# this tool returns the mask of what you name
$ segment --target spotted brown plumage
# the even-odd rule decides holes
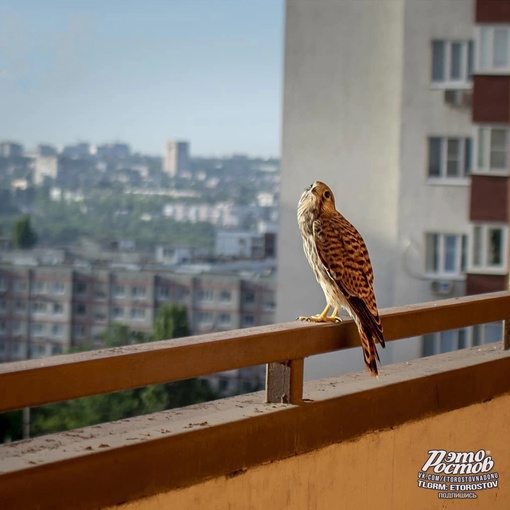
[[[302,317],[298,319],[316,322],[339,321],[338,312],[340,308],[345,308],[355,322],[360,336],[365,364],[373,376],[379,375],[376,360],[380,360],[375,343],[385,347],[384,337],[373,288],[373,272],[368,251],[361,235],[352,224],[348,221],[336,210],[334,196],[330,188],[320,181],[316,181],[302,194],[298,206],[298,222],[302,237],[305,255],[325,295],[327,304],[322,313],[311,317]],[[331,308],[333,312],[328,316]]]

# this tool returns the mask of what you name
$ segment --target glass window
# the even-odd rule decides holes
[[[480,270],[506,270],[506,256],[507,230],[507,226],[496,226],[488,224],[475,224],[472,228],[471,264],[473,269]]]
[[[444,235],[445,253],[445,272],[455,272],[457,268],[456,268],[458,244],[458,240],[457,236],[451,235]]]
[[[450,234],[426,233],[426,271],[431,274],[448,276],[449,275],[460,275],[465,271],[466,249],[466,236],[461,234]]]
[[[450,47],[451,53],[450,62],[451,60],[450,75],[451,80],[460,80],[462,77],[462,44],[457,42],[452,43]]]
[[[502,257],[503,247],[502,240],[503,236],[501,228],[489,228],[488,231],[488,239],[489,243],[488,248],[488,264],[492,266],[495,265],[501,265],[502,261]]]
[[[437,82],[444,81],[445,77],[444,73],[445,63],[445,45],[444,41],[433,41],[433,48],[432,71],[432,80]]]
[[[471,81],[473,69],[473,45],[472,41],[461,41],[433,40],[432,45],[432,81],[434,85],[448,87],[469,86]]]
[[[443,137],[430,137],[428,140],[428,177],[436,179],[441,178],[451,179],[466,178],[471,172],[471,138]]]
[[[510,68],[510,25],[498,25],[492,26],[481,26],[477,33],[477,70],[483,73],[499,73],[508,71]]]
[[[509,61],[508,56],[508,28],[494,28],[494,43],[493,64],[495,68],[504,68],[508,65]]]
[[[508,172],[509,164],[508,160],[509,142],[509,129],[505,127],[480,126],[477,130],[477,163],[479,172],[502,171]]]
[[[447,139],[447,177],[454,177],[460,174],[460,143],[459,139]]]
[[[428,175],[431,177],[439,177],[441,174],[441,138],[429,138],[429,171]]]

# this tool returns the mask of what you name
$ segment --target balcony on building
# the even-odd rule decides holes
[[[510,317],[510,292],[500,292],[382,310],[386,341],[402,340],[419,335],[505,320],[504,338],[498,342],[381,367],[378,379],[363,371],[320,380],[304,381],[304,360],[311,356],[359,346],[358,334],[351,319],[338,324],[287,323],[117,348],[0,364],[0,412],[193,377],[267,363],[266,392],[259,392],[7,444],[0,446],[0,507],[12,509],[122,508],[126,510],[258,508],[328,508],[431,509],[443,503],[438,494],[473,493],[480,508],[508,509],[510,461],[510,357],[507,322]],[[421,472],[432,450],[465,453],[464,464],[474,457],[473,474],[490,467],[485,489],[451,489],[452,481],[438,482],[432,469]],[[454,502],[443,500],[446,509]]]

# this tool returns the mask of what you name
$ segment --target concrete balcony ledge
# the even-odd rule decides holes
[[[262,392],[42,437],[2,446],[0,450],[0,499],[2,508],[79,508],[83,509],[113,507],[123,504],[129,509],[206,508],[336,508],[340,499],[346,508],[367,508],[376,501],[378,508],[431,508],[438,504],[437,491],[417,488],[417,474],[427,458],[428,450],[441,448],[460,451],[492,450],[498,473],[510,475],[510,351],[505,351],[499,343],[383,367],[379,379],[373,379],[366,373],[354,373],[303,384],[305,399],[301,405],[272,403],[265,405]],[[510,497],[509,476],[501,476],[501,488],[478,492],[480,508],[504,508]]]

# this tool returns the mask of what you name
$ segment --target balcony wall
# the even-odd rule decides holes
[[[497,488],[477,492],[476,508],[497,509],[507,508],[510,495],[510,484],[506,483],[510,469],[510,450],[508,442],[510,411],[510,394],[494,400],[413,422],[391,429],[364,435],[358,439],[328,446],[309,453],[270,463],[226,476],[217,477],[181,490],[175,490],[120,507],[125,510],[201,509],[222,510],[227,508],[266,509],[274,508],[299,510],[344,508],[349,509],[361,508],[429,510],[433,508],[451,508],[462,505],[471,509],[473,502],[450,500],[438,500],[438,491],[417,487],[417,475],[428,456],[428,450],[446,447],[455,451],[468,451],[490,448],[501,482]],[[346,415],[345,420],[353,419]]]
[[[349,508],[414,509],[474,507],[469,501],[438,500],[438,487],[418,488],[419,472],[432,449],[460,452],[489,451],[495,465],[490,472],[499,474],[498,487],[474,491],[477,508],[507,509],[510,496],[510,442],[510,356],[507,327],[504,342],[382,367],[378,380],[365,373],[354,373],[303,384],[302,357],[356,345],[357,337],[351,320],[338,324],[319,325],[292,323],[179,340],[0,365],[0,411],[176,379],[266,362],[284,366],[288,380],[281,392],[270,374],[266,395],[256,393],[0,446],[0,506],[11,509],[100,508],[146,509],[303,508]],[[460,298],[382,311],[387,340],[509,318],[510,293],[502,292],[491,295]]]

